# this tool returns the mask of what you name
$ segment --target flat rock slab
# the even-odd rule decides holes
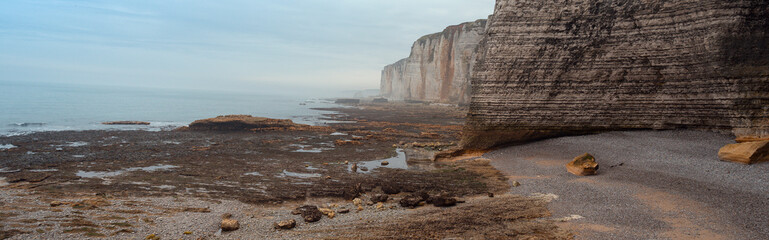
[[[761,141],[757,142],[747,142],[732,144],[727,145],[720,149],[718,155],[721,160],[746,164],[753,164],[755,163],[769,161],[769,141]]]

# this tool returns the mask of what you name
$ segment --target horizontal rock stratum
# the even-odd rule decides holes
[[[476,49],[484,33],[487,21],[485,19],[447,27],[443,32],[433,34],[421,37],[413,44],[410,56],[384,68],[382,75],[380,86],[381,95],[392,100],[409,100],[464,104],[469,103],[469,80],[477,53]]]
[[[483,148],[556,136],[612,130],[689,128],[730,131],[739,137],[749,136],[759,138],[769,136],[769,13],[769,1],[749,0],[724,1],[720,0],[621,0],[579,0],[573,1],[497,0],[494,13],[489,21],[486,34],[479,47],[479,56],[473,72],[470,110],[463,143],[467,149]]]

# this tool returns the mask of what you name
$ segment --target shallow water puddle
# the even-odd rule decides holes
[[[406,169],[410,168],[407,162],[407,158],[404,150],[399,148],[400,149],[396,149],[397,156],[391,158],[369,161],[357,162],[357,172],[365,173],[369,173],[375,169],[380,168]],[[352,163],[348,167],[348,171],[352,172]],[[386,160],[389,164],[384,166],[381,164]],[[364,167],[368,169],[368,171],[361,170],[361,167]]]
[[[329,134],[332,136],[347,136],[348,134],[340,132],[335,132],[333,133]]]
[[[313,147],[309,145],[293,144],[288,145],[291,147],[297,147],[298,149],[292,151],[292,152],[305,153],[322,153],[323,151],[332,150],[335,148],[313,148]]]
[[[36,169],[32,170],[28,170],[31,172],[55,172],[59,170],[57,169]]]
[[[81,147],[89,145],[89,143],[87,142],[78,141],[76,142],[65,142],[67,143],[60,145],[56,145],[59,147]]]
[[[287,177],[306,178],[318,178],[322,176],[321,174],[309,173],[300,173],[292,172],[285,170],[284,170],[280,177]]]
[[[263,176],[261,173],[257,172],[248,172],[250,173],[246,173],[243,175],[252,176]]]
[[[7,150],[12,149],[17,147],[17,146],[10,144],[0,144],[0,150]]]
[[[114,171],[83,171],[81,170],[76,173],[77,176],[83,178],[105,178],[117,176],[128,172],[139,171],[152,172],[169,170],[174,168],[178,168],[178,166],[170,165],[154,165],[156,166],[142,167],[136,167],[130,168]]]

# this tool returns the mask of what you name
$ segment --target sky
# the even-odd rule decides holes
[[[378,88],[382,67],[408,56],[412,43],[421,36],[441,31],[447,26],[488,17],[493,11],[495,0],[204,0],[1,0],[0,5],[0,81],[39,83],[64,83],[218,90],[288,88],[354,90]]]

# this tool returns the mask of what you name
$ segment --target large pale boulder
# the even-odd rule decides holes
[[[728,161],[741,163],[746,164],[751,164],[760,162],[769,161],[769,141],[761,141],[757,142],[747,142],[727,145],[720,149],[719,154],[719,158],[724,161]]]
[[[567,171],[575,175],[580,176],[584,176],[595,175],[597,170],[598,170],[599,166],[595,159],[592,155],[586,153],[582,155],[575,158],[570,162],[566,165]]]

